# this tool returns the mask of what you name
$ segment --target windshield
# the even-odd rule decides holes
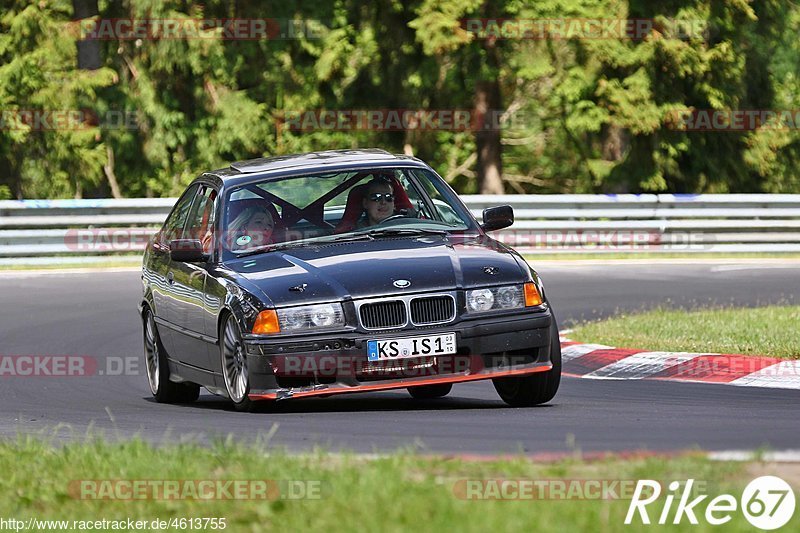
[[[233,189],[228,193],[223,215],[222,248],[226,259],[266,251],[329,241],[376,239],[388,236],[436,234],[441,235],[454,231],[477,230],[475,221],[448,186],[436,175],[428,170],[404,168],[384,169],[342,171],[333,173],[303,175],[276,179],[270,178]]]

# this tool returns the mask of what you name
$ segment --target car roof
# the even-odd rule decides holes
[[[349,150],[331,150],[253,159],[233,163],[228,167],[205,173],[218,177],[227,186],[231,186],[266,179],[270,177],[278,178],[301,173],[305,171],[322,172],[348,169],[377,168],[397,166],[411,166],[419,168],[429,168],[425,163],[414,157],[398,154],[392,154],[382,149],[353,149]]]

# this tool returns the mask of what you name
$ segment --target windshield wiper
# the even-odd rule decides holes
[[[384,228],[382,229],[376,229],[368,231],[364,234],[375,237],[388,236],[386,237],[397,236],[407,236],[430,235],[435,235],[446,236],[448,231],[442,230],[414,228]]]

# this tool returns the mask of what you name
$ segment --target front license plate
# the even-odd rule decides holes
[[[374,361],[393,360],[397,359],[450,354],[456,353],[456,337],[454,333],[447,334],[380,340],[369,340],[367,347],[368,361]]]

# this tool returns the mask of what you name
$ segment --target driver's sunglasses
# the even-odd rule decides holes
[[[389,203],[394,201],[394,193],[373,193],[368,196],[369,201],[378,202],[382,199]]]

